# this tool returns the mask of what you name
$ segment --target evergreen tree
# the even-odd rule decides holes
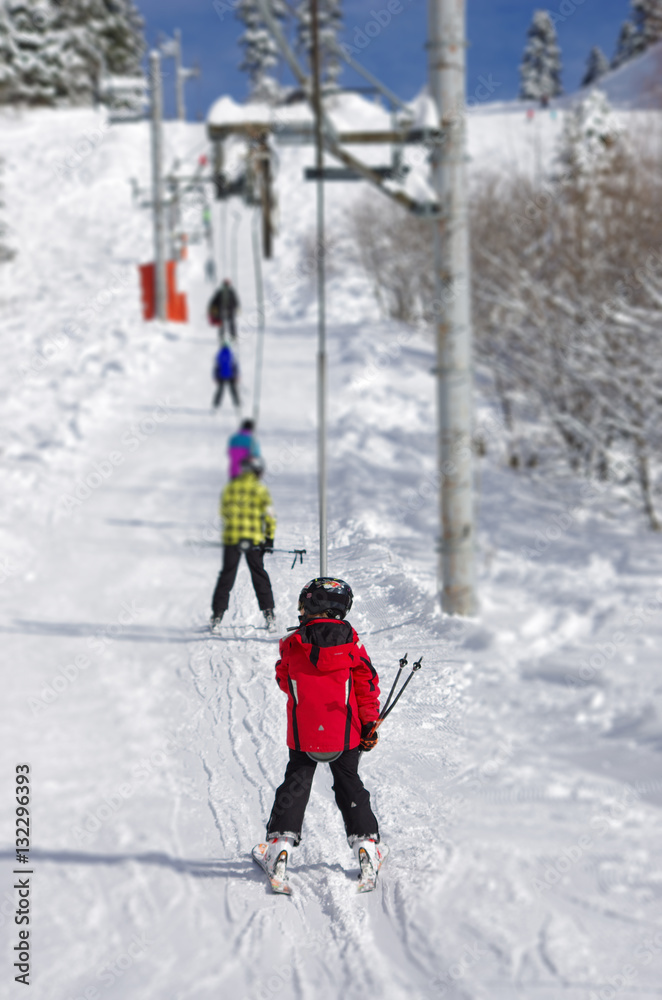
[[[566,185],[572,182],[575,188],[596,190],[601,176],[614,173],[614,164],[625,152],[625,140],[622,127],[616,119],[605,94],[595,88],[566,115],[557,159]]]
[[[85,67],[80,71],[82,87],[85,80],[89,93],[97,100],[115,107],[126,107],[130,110],[138,110],[142,101],[144,88],[138,87],[135,92],[125,90],[120,98],[108,84],[111,77],[126,77],[143,78],[141,62],[145,47],[142,32],[143,22],[131,0],[67,0],[67,4],[60,7],[59,25],[68,35],[79,62]]]
[[[322,81],[326,89],[335,89],[338,85],[338,79],[342,71],[343,65],[337,51],[338,35],[342,27],[342,19],[341,0],[318,0],[319,40]],[[312,37],[310,3],[303,0],[296,9],[297,21],[297,48],[307,56],[309,63],[312,51]]]
[[[662,39],[662,0],[631,0],[632,19],[623,23],[619,37],[615,54],[612,60],[612,68],[616,68],[641,53],[654,44]]]
[[[520,69],[521,82],[520,89],[520,97],[524,100],[535,100],[544,102],[562,93],[561,76],[562,63],[555,27],[548,12],[539,10],[534,13],[528,33],[528,39]]]
[[[612,59],[611,68],[615,69],[631,59],[639,50],[637,47],[637,33],[634,24],[630,21],[625,21],[622,26],[617,43],[616,51]]]
[[[30,105],[53,105],[66,102],[71,98],[68,65],[67,39],[56,25],[58,10],[45,0],[7,0],[4,9],[8,34],[7,45],[10,62],[5,68],[6,84],[1,92],[5,103],[24,103]]]
[[[244,33],[238,41],[243,50],[243,59],[240,65],[240,69],[247,71],[250,79],[250,100],[274,103],[281,95],[281,88],[274,74],[279,61],[279,52],[276,43],[263,21],[257,0],[239,0],[237,7],[237,15],[246,27]],[[286,18],[287,10],[281,0],[270,0],[271,9],[275,17],[282,21]]]
[[[581,83],[581,87],[587,87],[603,76],[610,68],[608,59],[599,47],[594,46],[591,50],[587,63],[587,68],[583,79]]]
[[[631,0],[631,4],[633,15],[632,17],[637,34],[640,40],[641,52],[662,38],[662,0]]]
[[[106,74],[142,76],[140,64],[143,51],[142,22],[131,0],[8,0],[0,0],[0,55],[2,62],[0,73],[0,102],[34,105],[89,105],[99,98],[101,81]]]
[[[10,94],[14,88],[16,76],[16,66],[17,50],[8,16],[5,9],[4,4],[0,3],[0,103],[6,103],[5,95]]]

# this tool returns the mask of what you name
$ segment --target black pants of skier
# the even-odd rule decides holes
[[[233,399],[234,405],[238,408],[240,408],[240,401],[236,384],[236,379],[222,379],[218,381],[218,387],[213,400],[213,407],[218,408],[222,400],[225,385],[228,385]]]
[[[239,564],[243,549],[238,545],[225,545],[223,553],[223,564],[217,582],[212,601],[213,615],[217,616],[228,608],[230,593],[234,585]],[[246,559],[251,574],[254,590],[261,610],[273,609],[275,604],[269,577],[263,565],[264,552],[259,548],[250,548],[245,551]]]
[[[290,749],[290,757],[283,782],[276,791],[275,799],[267,827],[267,840],[279,835],[289,834],[295,836],[295,845],[300,842],[303,820],[317,763],[304,752]],[[336,803],[341,811],[348,839],[356,837],[372,837],[379,842],[378,824],[370,805],[370,794],[365,788],[358,773],[359,748],[345,751],[334,761],[329,764],[334,780],[333,787]]]
[[[233,312],[223,314],[222,321],[224,332],[226,329],[233,340],[236,340],[236,332],[235,313]]]

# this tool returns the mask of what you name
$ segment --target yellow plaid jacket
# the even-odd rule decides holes
[[[221,496],[220,513],[223,523],[222,541],[224,545],[236,545],[243,539],[248,539],[255,545],[262,543],[266,537],[273,539],[275,535],[276,519],[273,513],[271,496],[267,488],[252,471],[246,471],[228,483]]]

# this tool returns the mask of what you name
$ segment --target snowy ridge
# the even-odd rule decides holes
[[[660,109],[662,105],[662,42],[658,42],[640,55],[604,75],[593,85],[605,92],[611,104],[617,109],[632,110]],[[583,90],[577,95],[573,95],[574,100],[583,95]],[[562,99],[562,103],[567,103],[567,99]]]
[[[303,840],[292,861],[293,900],[273,898],[248,853],[259,839],[286,761],[284,701],[272,679],[277,644],[264,633],[245,570],[240,573],[221,637],[204,632],[219,553],[187,542],[217,538],[216,505],[225,476],[224,447],[235,415],[209,413],[214,335],[205,322],[204,254],[193,247],[189,283],[192,323],[183,329],[140,324],[136,281],[81,326],[82,348],[24,382],[14,373],[99,290],[106,269],[149,259],[149,218],[130,204],[129,176],[147,180],[147,131],[142,125],[117,127],[86,158],[83,191],[55,183],[35,152],[40,128],[47,129],[58,157],[99,119],[37,114],[17,120],[5,151],[10,222],[22,252],[2,275],[7,362],[1,379],[12,414],[13,451],[2,455],[14,485],[3,526],[13,568],[0,589],[3,650],[2,747],[6,761],[30,760],[34,774],[35,957],[33,991],[38,1000],[86,995],[196,1000],[226,996],[307,1000],[457,998],[584,1000],[589,996],[655,997],[660,984],[660,724],[659,650],[662,626],[657,543],[634,512],[604,490],[580,505],[575,481],[544,481],[501,465],[497,416],[480,396],[477,422],[488,448],[478,467],[480,618],[449,622],[438,613],[434,596],[436,527],[432,350],[428,335],[382,320],[348,242],[346,216],[362,185],[329,186],[329,219],[339,244],[329,285],[331,385],[330,570],[349,579],[357,596],[351,616],[388,688],[404,651],[424,664],[361,768],[391,854],[376,893],[365,899],[354,894],[356,872],[324,767],[316,774]],[[314,402],[315,341],[313,291],[307,268],[313,189],[300,181],[311,151],[281,150],[278,189],[282,215],[276,259],[265,269],[269,310],[260,434],[279,523],[277,544],[306,546],[309,560],[293,571],[286,556],[269,556],[280,629],[295,623],[296,596],[317,567]],[[239,219],[240,352],[247,406],[252,382],[254,299],[248,210]],[[119,448],[125,460],[68,516],[45,518],[79,477]],[[500,117],[474,113],[469,121],[475,166],[493,157]],[[133,449],[122,441],[129,427],[151,415],[157,400],[168,401],[168,413]],[[200,127],[169,129],[171,147],[185,159],[199,151]],[[527,154],[527,122],[511,114],[512,144],[496,165]],[[228,210],[215,206],[217,254],[225,271],[230,253],[218,226]],[[13,826],[3,824],[2,858],[13,860]],[[12,893],[8,879],[1,913],[10,937]],[[3,950],[3,981],[11,982],[10,948]],[[5,768],[2,793],[12,803],[11,769]],[[64,437],[69,414],[76,416],[79,433]]]

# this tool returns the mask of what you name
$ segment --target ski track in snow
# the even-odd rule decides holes
[[[2,377],[12,422],[3,458],[11,488],[2,524],[3,753],[2,802],[12,803],[12,761],[30,760],[33,769],[34,995],[40,1000],[65,1000],[95,988],[101,998],[295,1000],[461,998],[465,1000],[585,1000],[634,970],[615,991],[620,998],[662,996],[661,932],[660,610],[649,602],[659,589],[658,546],[637,512],[606,496],[533,557],[524,554],[578,492],[570,477],[553,482],[503,469],[494,441],[480,467],[480,619],[448,622],[435,609],[432,350],[426,336],[382,320],[343,240],[330,283],[330,569],[350,580],[357,596],[351,616],[388,688],[404,651],[424,665],[361,767],[391,853],[375,893],[361,897],[326,770],[318,767],[302,842],[291,863],[292,899],[274,897],[248,852],[260,838],[285,764],[285,701],[274,682],[275,639],[264,631],[244,566],[219,637],[205,628],[221,550],[194,544],[217,536],[216,506],[225,475],[224,446],[236,422],[226,400],[219,414],[209,412],[214,336],[204,324],[203,248],[193,246],[187,279],[193,322],[182,329],[139,322],[137,283],[81,317],[115,265],[132,269],[150,253],[149,218],[130,202],[128,177],[147,181],[147,130],[142,126],[114,127],[69,183],[35,152],[46,134],[57,158],[100,120],[91,113],[38,113],[7,121],[5,199],[20,255],[2,270],[6,364]],[[294,623],[297,591],[316,570],[314,310],[312,283],[295,269],[310,229],[313,186],[301,190],[300,171],[308,153],[283,149],[277,186],[291,224],[277,237],[278,258],[265,268],[269,311],[261,433],[279,523],[277,546],[305,545],[308,560],[291,571],[287,555],[270,556],[280,629]],[[494,112],[470,118],[472,156],[533,164],[532,135],[522,117]],[[242,208],[239,234],[240,350],[245,398],[250,401],[254,341],[248,323],[254,305],[249,212]],[[3,809],[2,995],[12,996],[12,814]],[[61,498],[115,448],[124,460],[71,516],[63,516]],[[42,342],[76,320],[79,331],[42,371],[17,377]],[[167,127],[169,148],[193,157],[204,143],[200,126]],[[329,193],[329,225],[339,231],[358,186],[335,185]],[[158,400],[168,400],[168,414],[132,451],[125,440],[130,427],[151,415]],[[557,122],[540,118],[544,140],[535,154],[550,157]],[[372,366],[376,343],[392,346],[394,361]],[[62,670],[83,654],[89,662],[67,677]],[[608,651],[596,668],[581,669],[601,648]],[[490,409],[480,401],[478,419],[487,426]],[[229,262],[217,230],[217,255]]]

